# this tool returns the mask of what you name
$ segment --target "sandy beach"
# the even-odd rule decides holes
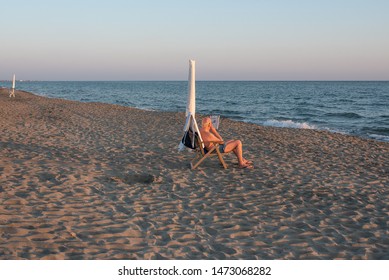
[[[230,168],[223,170],[216,159],[207,160],[197,170],[191,171],[189,164],[194,155],[191,151],[177,152],[177,147],[182,135],[185,105],[182,113],[157,112],[99,103],[83,103],[42,97],[19,91],[15,92],[16,98],[9,98],[6,89],[0,91],[0,259],[389,259],[389,143],[322,131],[266,127],[233,121],[222,117],[220,131],[224,139],[240,138],[243,143],[245,156],[254,162],[255,168],[251,170],[239,170],[234,154],[223,156]]]

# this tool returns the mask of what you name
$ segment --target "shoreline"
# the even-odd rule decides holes
[[[223,170],[215,159],[206,160],[196,171],[190,171],[189,164],[194,155],[188,151],[178,154],[177,149],[185,120],[184,113],[149,111],[116,105],[95,102],[91,103],[44,97],[16,90],[16,98],[9,98],[4,89],[0,91],[0,259],[389,259],[389,209],[389,143],[319,130],[268,127],[221,118],[220,132],[224,139],[239,138],[243,141],[244,155],[254,162],[255,170],[240,170],[233,154],[223,156],[230,168]]]
[[[308,125],[308,128],[304,127],[295,127],[271,125],[267,125],[258,123],[241,120],[237,120],[227,117],[219,116],[224,120],[228,120],[232,122],[240,123],[245,124],[257,126],[264,128],[289,129],[300,131],[301,130],[309,130],[319,132],[324,132],[332,134],[337,134],[345,136],[354,137],[361,139],[361,140],[374,141],[382,143],[389,143],[389,141],[382,140],[365,136],[359,135],[350,134],[346,132],[337,131],[333,129],[325,128],[318,128],[313,125]],[[124,105],[119,104],[107,103],[100,101],[84,101],[72,100],[59,97],[52,97],[37,93],[27,91],[23,90],[17,90],[20,92],[38,97],[46,98],[56,100],[68,101],[72,102],[90,104],[98,104],[111,106],[115,106],[148,112],[177,114],[181,114],[184,112],[168,111],[161,111],[154,109],[141,108]],[[196,119],[200,119],[205,115],[201,114],[196,114]],[[8,90],[8,88],[0,88],[0,90]],[[275,120],[270,120],[266,122],[272,122]],[[297,123],[300,124],[305,125],[305,123]],[[359,82],[357,81],[349,81],[352,82]],[[311,80],[306,82],[312,82]],[[340,81],[343,82],[348,82],[346,81]],[[320,80],[316,82],[321,82]],[[201,123],[198,121],[199,125]]]
[[[375,130],[371,131],[366,130],[366,127],[350,126],[340,126],[333,123],[324,121],[322,124],[320,119],[304,119],[294,118],[291,116],[288,118],[272,118],[270,115],[269,118],[262,118],[252,119],[241,116],[228,116],[228,114],[220,116],[239,122],[249,123],[264,126],[286,128],[309,129],[323,131],[327,131],[333,133],[339,133],[345,135],[356,136],[365,139],[369,139],[389,143],[389,137],[386,130],[385,132]],[[26,91],[36,95],[51,98],[63,98],[67,100],[77,101],[86,103],[91,102],[96,102],[106,104],[112,104],[132,108],[136,108],[141,110],[163,112],[179,113],[181,110],[177,111],[177,110],[158,108],[154,109],[147,108],[147,105],[136,104],[132,102],[129,104],[122,100],[116,100],[116,101],[107,99],[99,101],[93,101],[93,98],[86,97],[79,100],[72,95],[59,97],[51,95],[47,93],[43,94],[39,92]],[[172,82],[183,83],[186,81],[115,81],[119,83],[146,82]],[[96,83],[96,81],[73,81],[75,82],[84,83]],[[97,81],[101,83],[116,83],[113,81]],[[353,83],[364,83],[367,81],[349,81]],[[344,113],[345,117],[350,119],[350,113]],[[356,118],[362,118],[362,116],[356,113]],[[50,81],[54,83],[60,83],[64,81]],[[36,81],[39,83],[45,83],[49,81]],[[343,83],[344,81],[331,81]],[[379,120],[377,120],[377,126],[379,126]],[[260,81],[251,81],[254,82],[262,82]],[[305,81],[308,83],[313,81]],[[294,82],[299,83],[299,80]],[[316,81],[320,83],[321,81]],[[342,115],[343,113],[338,113]]]

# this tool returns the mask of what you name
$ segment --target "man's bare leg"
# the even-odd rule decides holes
[[[239,140],[231,140],[227,142],[226,142],[224,151],[227,153],[231,151],[233,151],[236,156],[238,160],[239,167],[244,168],[245,168],[251,165],[252,163],[245,159],[243,157],[242,142]]]

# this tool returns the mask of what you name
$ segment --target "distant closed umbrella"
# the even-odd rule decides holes
[[[188,96],[186,110],[186,120],[184,128],[184,138],[187,133],[188,133],[189,129],[191,129],[193,133],[197,132],[201,140],[201,137],[195,117],[195,103],[196,98],[195,87],[195,61],[193,60],[189,60],[189,68],[188,89]],[[181,151],[183,150],[185,146],[183,142],[184,141],[181,141],[179,146],[179,150]],[[192,137],[192,147],[196,146],[195,145],[195,139],[196,138]]]
[[[15,74],[13,75],[12,86],[10,92],[9,98],[10,97],[15,97],[15,92],[14,94],[15,86]]]

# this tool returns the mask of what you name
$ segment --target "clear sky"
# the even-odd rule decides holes
[[[389,80],[389,0],[197,0],[50,0],[0,0],[0,79],[11,79],[13,72],[20,79],[47,80],[186,80],[188,75],[188,59],[196,59],[196,80]]]

